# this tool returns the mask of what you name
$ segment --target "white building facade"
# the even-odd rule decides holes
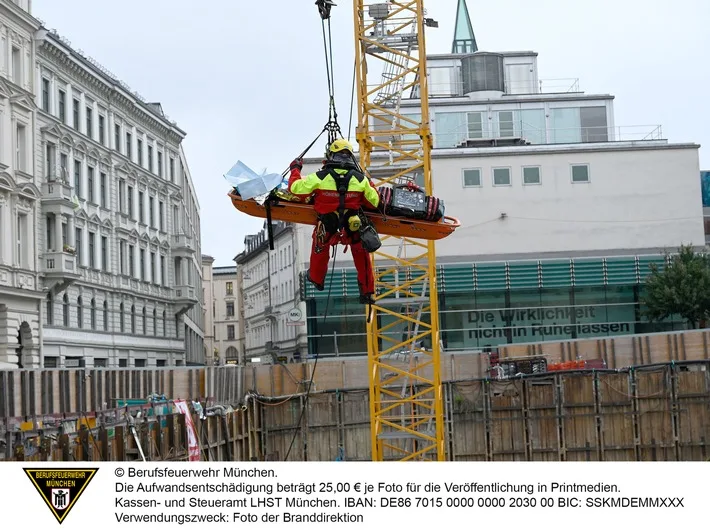
[[[305,305],[302,301],[299,268],[301,261],[299,249],[298,234],[294,225],[275,221],[273,227],[274,250],[270,250],[266,228],[259,233],[245,237],[245,250],[235,258],[238,272],[242,277],[241,303],[243,311],[246,362],[263,363],[300,361],[305,355],[307,346],[306,335]]]
[[[66,40],[44,28],[29,15],[29,1],[1,1],[0,6],[0,262],[0,360],[21,367],[145,367],[204,363],[201,293],[195,287],[201,285],[199,205],[181,143],[186,134],[164,115],[160,104],[148,103],[90,58],[74,50]]]
[[[36,245],[41,209],[40,195],[41,181],[35,170],[36,131],[35,127],[36,107],[34,99],[36,88],[34,69],[36,50],[34,36],[40,23],[30,15],[29,0],[0,1],[0,363],[23,368],[36,367],[41,363],[41,328],[44,294]]]
[[[199,209],[181,143],[186,134],[165,116],[160,105],[147,103],[87,57],[80,54],[56,34],[41,30],[37,37],[38,53],[35,79],[37,84],[38,128],[36,167],[43,180],[42,213],[38,244],[42,259],[40,265],[48,290],[44,326],[44,367],[89,366],[139,367],[201,364],[204,357],[201,307],[199,290],[201,271],[195,257],[199,255]]]
[[[205,329],[206,339],[205,343],[207,356],[213,355],[214,363],[220,365],[231,364],[244,364],[243,357],[245,349],[245,338],[239,334],[243,329],[240,325],[241,301],[240,303],[237,270],[236,266],[213,267],[214,258],[203,255],[203,283],[205,302]]]

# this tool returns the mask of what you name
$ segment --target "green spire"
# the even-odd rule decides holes
[[[459,0],[457,11],[454,37],[452,47],[452,53],[472,53],[477,51],[478,49],[467,6],[466,0]]]

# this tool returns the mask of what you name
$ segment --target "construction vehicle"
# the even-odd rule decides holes
[[[377,289],[374,303],[367,307],[367,318],[372,460],[446,460],[440,363],[439,314],[434,241],[448,236],[460,225],[457,219],[441,215],[438,219],[425,215],[428,200],[433,197],[431,155],[433,145],[429,116],[425,36],[426,27],[437,27],[436,22],[425,17],[423,0],[352,0],[356,48],[355,71],[358,117],[356,132],[360,166],[378,188],[392,188],[394,212],[406,215],[366,213],[382,237],[382,247],[372,255]],[[242,200],[237,189],[228,193],[235,208],[250,215],[267,218],[267,232],[273,219],[303,224],[315,224],[315,214],[309,204],[289,202],[275,189],[264,198]],[[343,136],[337,120],[334,97],[330,21],[336,4],[330,0],[316,0],[316,5],[322,22],[330,100],[328,121],[318,137],[298,157],[302,159],[323,133],[328,133],[328,144]],[[421,103],[416,116],[406,115],[401,110],[402,98],[417,98]]]

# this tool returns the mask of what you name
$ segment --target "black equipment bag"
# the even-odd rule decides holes
[[[436,197],[426,195],[422,189],[416,185],[400,185],[395,187],[382,187],[378,190],[380,197],[381,207],[379,210],[383,211],[385,215],[399,216],[414,219],[430,221],[438,221],[443,218],[445,211],[444,202]]]
[[[367,223],[362,225],[359,231],[360,237],[361,242],[364,250],[369,253],[372,253],[378,250],[381,246],[381,241],[377,232],[371,224]]]

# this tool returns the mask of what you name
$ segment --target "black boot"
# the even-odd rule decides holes
[[[317,291],[323,291],[325,287],[324,288],[324,284],[320,284],[311,279],[310,272],[308,269],[307,274],[307,280],[314,285]]]

